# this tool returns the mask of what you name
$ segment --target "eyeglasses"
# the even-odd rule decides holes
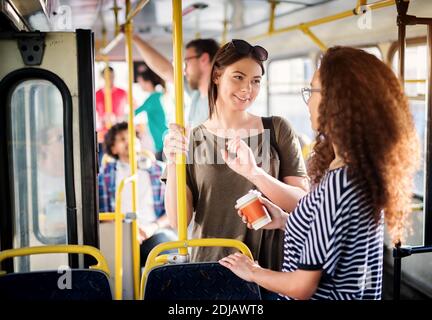
[[[202,54],[197,55],[188,57],[185,57],[184,60],[185,63],[190,60],[192,59],[196,59],[200,57],[201,57]]]
[[[232,44],[239,54],[247,55],[251,53],[260,61],[266,61],[268,58],[268,54],[267,50],[262,47],[257,45],[253,46],[247,42],[243,40],[237,39],[233,39],[231,42]]]
[[[308,104],[309,100],[310,99],[313,92],[321,92],[321,89],[316,88],[312,88],[308,87],[306,88],[302,88],[301,91],[302,97],[305,103]]]

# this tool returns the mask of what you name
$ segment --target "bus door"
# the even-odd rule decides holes
[[[97,206],[97,170],[94,122],[93,34],[90,30],[78,30],[74,32],[14,32],[0,33],[0,249],[59,244],[83,244],[99,247]],[[20,257],[2,267],[9,272],[24,272],[42,269],[56,269],[63,264],[75,267],[88,265],[91,261],[80,260],[75,256],[59,255]]]

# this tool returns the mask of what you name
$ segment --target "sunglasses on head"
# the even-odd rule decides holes
[[[257,45],[253,46],[247,42],[243,40],[237,39],[233,39],[231,42],[234,47],[239,54],[247,55],[251,53],[260,61],[266,61],[268,57],[268,53],[267,50],[262,47]]]

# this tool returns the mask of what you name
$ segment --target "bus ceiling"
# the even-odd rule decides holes
[[[235,38],[244,38],[262,44],[272,53],[271,57],[300,55],[326,48],[335,44],[361,46],[383,42],[392,42],[397,40],[396,16],[397,12],[393,0],[282,0],[277,1],[259,0],[183,0],[183,21],[184,43],[198,36],[205,38],[210,37],[222,42]],[[72,1],[62,0],[0,0],[0,30],[53,31],[70,31],[80,28],[93,30],[95,34],[95,48],[97,53],[102,47],[102,31],[106,29],[107,43],[116,37],[120,25],[125,22],[124,1],[116,0],[76,0]],[[172,55],[171,1],[150,0],[134,18],[134,30],[160,50],[169,55]],[[429,0],[411,0],[409,14],[420,16],[432,16],[432,7]],[[125,60],[122,39],[118,46],[108,53],[111,60]],[[407,38],[425,36],[424,28],[414,27],[407,30]],[[141,1],[134,0],[131,5],[136,8]],[[329,21],[331,17],[339,17],[334,21]],[[100,60],[101,56],[97,54],[96,59]]]

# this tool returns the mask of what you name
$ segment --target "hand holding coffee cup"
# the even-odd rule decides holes
[[[245,195],[237,200],[236,207],[241,213],[243,222],[248,223],[248,227],[257,230],[263,227],[271,222],[272,220],[268,212],[261,202],[260,199],[261,193],[255,190],[251,190]]]
[[[264,197],[260,196],[259,200],[265,209],[266,209],[270,216],[272,221],[261,228],[269,230],[276,229],[285,230],[285,226],[288,218],[288,213],[283,210],[275,204],[269,200]],[[238,210],[237,213],[241,217],[243,222],[246,223],[249,229],[253,229],[252,224],[248,222],[247,218],[239,208],[236,204],[235,208]]]

